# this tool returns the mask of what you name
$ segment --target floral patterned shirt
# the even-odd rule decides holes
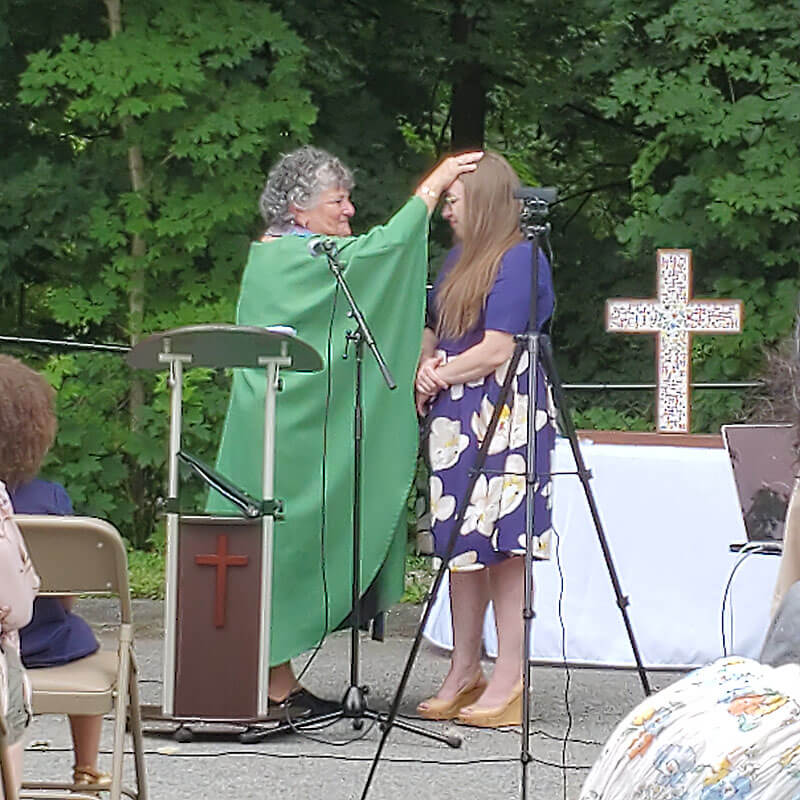
[[[775,668],[747,659],[730,657],[715,662],[688,675],[640,704],[618,725],[589,774],[580,795],[580,800],[645,800],[800,800],[800,665],[790,664]]]

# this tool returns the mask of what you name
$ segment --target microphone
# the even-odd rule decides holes
[[[309,252],[312,257],[317,257],[321,255],[336,254],[338,249],[336,244],[332,239],[324,237],[312,237],[309,241],[307,246]]]

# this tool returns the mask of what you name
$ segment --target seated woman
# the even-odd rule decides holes
[[[4,484],[0,480],[0,708],[5,718],[12,771],[11,784],[19,786],[22,774],[23,734],[31,719],[29,690],[20,658],[18,630],[31,619],[34,598],[39,587],[39,582],[28,555],[20,532],[13,519],[14,510]],[[0,439],[0,450],[11,442],[6,436],[7,430],[4,425]],[[0,798],[4,796],[3,787],[0,782]]]
[[[317,258],[308,246],[313,235],[335,239],[350,287],[398,384],[398,391],[388,391],[368,354],[364,363],[361,582],[371,603],[364,620],[385,608],[402,593],[406,535],[405,502],[414,474],[417,450],[417,427],[413,406],[413,382],[420,344],[418,332],[422,327],[427,259],[427,220],[441,195],[460,174],[473,170],[481,153],[447,157],[422,181],[412,197],[387,224],[353,237],[350,222],[355,212],[350,196],[353,175],[336,157],[308,145],[282,157],[270,171],[259,205],[267,228],[261,240],[252,244],[242,280],[235,322],[244,325],[289,325],[324,358],[324,370],[313,375],[286,371],[277,409],[275,495],[286,502],[286,517],[276,529],[273,571],[269,696],[272,703],[287,703],[295,711],[329,709],[297,683],[289,661],[345,622],[351,613],[354,359],[341,359],[353,322],[324,256]],[[265,380],[264,370],[236,369],[217,461],[217,470],[256,497],[261,494]],[[211,512],[230,513],[233,508],[212,493],[208,507]]]
[[[67,515],[73,513],[71,502],[62,486],[36,477],[42,462],[54,439],[57,426],[54,408],[54,390],[41,375],[13,357],[0,355],[0,419],[4,421],[3,445],[0,449],[0,479],[7,484],[16,513]],[[70,662],[95,652],[99,646],[88,624],[71,610],[74,598],[40,597],[34,603],[33,618],[28,626],[20,631],[22,661],[27,668],[54,666]],[[102,715],[69,715],[75,757],[73,780],[78,785],[109,783],[109,776],[97,770],[97,763],[102,721]]]

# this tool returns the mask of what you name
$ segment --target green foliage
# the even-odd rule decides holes
[[[231,321],[241,267],[256,220],[256,203],[266,167],[279,151],[307,139],[316,111],[302,82],[307,49],[277,14],[256,0],[180,0],[167,6],[147,1],[125,6],[121,33],[110,39],[100,25],[73,30],[55,41],[42,29],[40,40],[46,49],[30,49],[16,97],[5,96],[28,116],[27,146],[0,163],[7,190],[0,199],[1,259],[5,285],[25,288],[0,302],[0,313],[29,333],[46,333],[56,327],[60,335],[119,341],[192,322]],[[156,496],[162,492],[167,405],[164,375],[137,375],[143,398],[129,397],[133,376],[118,356],[53,355],[44,366],[59,391],[61,429],[48,469],[69,488],[78,510],[110,517],[136,544],[144,544],[153,528]],[[187,448],[212,456],[227,389],[226,379],[192,369],[187,385],[184,432]]]
[[[740,272],[732,264],[750,261],[744,269],[752,275],[766,270],[779,277],[787,275],[784,267],[791,266],[795,277],[800,245],[795,232],[800,198],[797,129],[800,109],[797,85],[800,74],[800,44],[796,32],[796,15],[787,12],[786,3],[757,3],[750,0],[707,0],[701,3],[682,0],[651,9],[635,3],[615,3],[614,24],[620,27],[617,37],[632,45],[615,66],[623,67],[610,77],[608,93],[596,101],[597,108],[612,119],[624,120],[647,138],[631,167],[633,213],[618,228],[619,237],[633,255],[670,241],[673,246],[691,246],[700,258],[714,258],[711,276],[723,271]]]
[[[692,358],[695,381],[720,383],[752,380],[759,375],[764,366],[765,350],[776,347],[793,325],[797,306],[798,284],[796,280],[782,279],[770,285],[763,276],[748,280],[726,275],[715,282],[715,296],[737,298],[743,300],[745,320],[742,333],[738,335],[694,337]],[[692,428],[698,432],[717,431],[722,424],[745,420],[753,410],[748,404],[749,396],[740,391],[710,390],[695,390],[692,407]]]
[[[573,414],[573,421],[577,429],[635,431],[648,431],[653,430],[654,424],[652,420],[629,412],[621,411],[614,407],[594,406],[585,407]]]
[[[129,577],[131,593],[134,598],[157,599],[163,599],[164,594],[165,557],[163,552],[129,549],[128,554]]]
[[[371,3],[212,0],[124,3],[121,33],[110,39],[101,4],[64,0],[55,16],[45,0],[0,0],[0,97],[5,119],[0,135],[0,332],[130,343],[150,331],[198,322],[231,320],[248,242],[258,229],[256,202],[266,171],[278,153],[311,139],[355,166],[359,231],[387,218],[451,139],[456,86],[473,75],[469,98],[484,123],[486,145],[505,153],[526,183],[558,185],[561,199],[552,212],[558,304],[553,334],[561,377],[570,382],[653,382],[655,367],[653,336],[612,336],[603,331],[603,302],[611,296],[653,297],[656,247],[690,247],[694,252],[695,296],[740,297],[746,306],[742,336],[693,337],[694,380],[739,382],[759,375],[765,350],[791,329],[798,283],[800,184],[797,127],[800,116],[800,39],[796,31],[798,0],[584,0],[466,3],[459,0],[377,0]],[[58,353],[32,360],[58,388],[61,428],[47,473],[66,484],[79,511],[109,516],[139,547],[147,544],[155,527],[154,498],[163,492],[168,400],[164,374],[132,374],[117,355]],[[186,448],[212,461],[227,395],[227,377],[193,369],[187,376],[184,435]],[[572,394],[577,426],[642,430],[653,425],[653,392]],[[740,392],[695,391],[692,429],[705,432],[749,414],[749,398]],[[434,259],[449,245],[449,230],[433,221]],[[189,506],[201,503],[201,491],[189,484],[183,499]]]
[[[614,165],[606,175],[624,178],[629,187],[591,215],[609,222],[618,242],[609,242],[594,223],[593,234],[601,245],[566,262],[560,273],[577,302],[563,303],[555,326],[561,366],[571,380],[653,381],[655,365],[648,337],[611,337],[602,332],[600,303],[605,296],[653,296],[655,250],[660,247],[688,247],[694,251],[694,295],[742,298],[746,308],[742,336],[694,337],[693,376],[696,381],[739,381],[756,379],[763,365],[764,350],[790,331],[798,286],[800,181],[797,165],[797,80],[800,73],[800,41],[795,30],[798,4],[744,0],[667,1],[614,0],[591,4],[598,20],[577,37],[574,57],[558,74],[573,93],[582,88],[601,124],[589,123],[590,157]],[[695,391],[693,401],[693,430],[708,432],[748,414],[747,397],[741,392]],[[599,130],[613,131],[618,142],[610,144]],[[585,101],[570,99],[570,105],[585,108]],[[575,244],[586,247],[581,233]],[[607,408],[620,410],[618,399]]]
[[[430,558],[409,553],[406,558],[405,581],[405,590],[401,602],[420,605],[426,600],[433,577],[432,563]]]

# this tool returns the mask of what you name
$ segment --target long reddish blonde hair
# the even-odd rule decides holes
[[[487,152],[480,161],[475,171],[461,175],[460,179],[464,187],[464,200],[460,215],[463,233],[461,253],[456,263],[442,282],[436,299],[438,316],[437,333],[439,337],[457,338],[464,335],[477,324],[488,294],[496,279],[501,259],[506,251],[523,240],[519,225],[520,201],[513,198],[513,192],[521,184],[511,165],[499,153]]]

